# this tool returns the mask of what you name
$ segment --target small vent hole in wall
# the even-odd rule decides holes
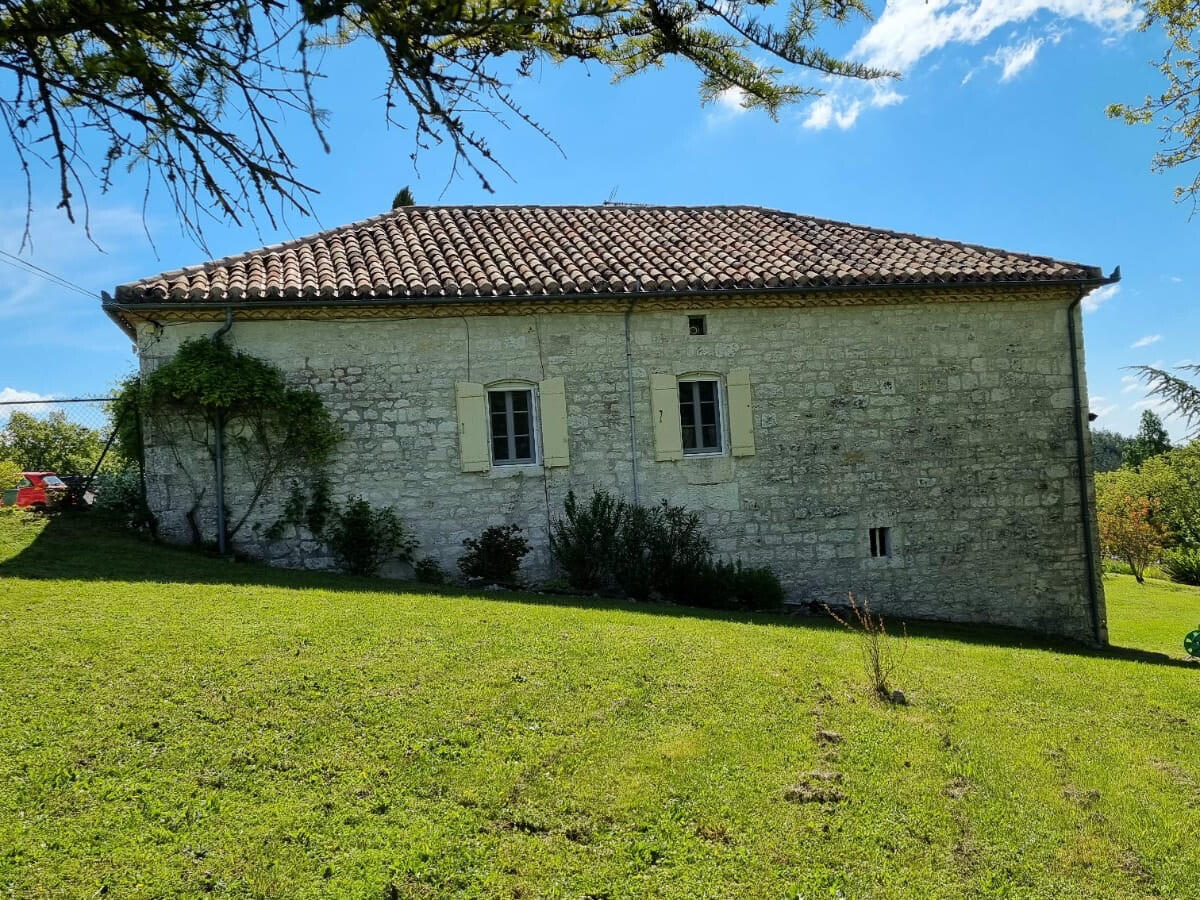
[[[890,527],[874,527],[869,529],[870,553],[871,557],[878,558],[891,556],[891,540]]]
[[[701,336],[707,334],[706,321],[706,317],[702,315],[688,317],[688,323],[689,335],[694,336]]]

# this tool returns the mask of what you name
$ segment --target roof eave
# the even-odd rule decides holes
[[[499,302],[545,301],[585,303],[623,301],[635,306],[639,298],[747,296],[885,290],[953,290],[967,288],[990,289],[1009,287],[1056,287],[1075,286],[1087,291],[1121,280],[1119,267],[1109,276],[1104,276],[1100,267],[1088,267],[1084,276],[1058,279],[1021,279],[947,283],[925,282],[869,282],[844,284],[696,290],[605,292],[570,294],[546,294],[446,296],[431,295],[404,297],[367,295],[346,299],[337,298],[250,300],[173,301],[168,299],[132,302],[117,300],[105,293],[102,309],[127,335],[136,340],[136,331],[126,314],[168,310],[192,311],[234,309],[333,309],[365,306],[396,307],[436,305],[473,305]]]

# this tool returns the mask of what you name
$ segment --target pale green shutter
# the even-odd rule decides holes
[[[539,383],[539,392],[543,463],[546,468],[569,466],[569,452],[568,429],[564,379],[560,377],[552,377]]]
[[[755,446],[751,389],[749,368],[732,369],[727,375],[727,395],[729,411],[729,423],[731,442],[731,454],[736,457],[755,455]]]
[[[482,385],[460,381],[456,386],[458,426],[460,444],[461,466],[463,472],[487,472],[490,468],[490,458],[488,450],[488,418],[486,393]]]
[[[650,375],[651,385],[651,408],[655,442],[656,460],[661,461],[681,460],[683,456],[682,449],[682,440],[679,410],[679,392],[677,380],[673,374],[654,373]]]

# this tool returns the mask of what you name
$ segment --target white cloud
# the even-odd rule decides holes
[[[1043,14],[1062,19],[1078,19],[1104,30],[1125,31],[1137,24],[1139,14],[1135,6],[1124,0],[891,0],[867,33],[855,44],[850,55],[872,65],[906,72],[927,55],[951,43],[978,44],[1001,28],[1030,21]],[[1061,33],[1061,28],[1053,26],[1047,30],[1052,38]]]
[[[12,413],[20,411],[36,413],[44,413],[49,411],[53,408],[46,404],[36,403],[25,405],[19,401],[42,401],[52,399],[48,396],[32,391],[21,390],[10,387],[5,387],[0,390],[0,421],[7,421]]]
[[[1131,408],[1136,410],[1143,409],[1152,409],[1159,413],[1169,413],[1173,408],[1168,402],[1159,398],[1147,398],[1133,403]]]
[[[1065,33],[1062,20],[1078,20],[1102,30],[1112,36],[1132,29],[1141,17],[1137,6],[1125,0],[888,0],[883,11],[849,51],[848,57],[871,66],[909,74],[924,58],[952,44],[977,46],[999,30],[1023,24],[1041,33],[1028,35],[1024,41],[999,49],[987,57],[1002,67],[1001,80],[1006,82],[1030,64],[1047,41],[1057,45]],[[879,87],[838,83],[832,92],[837,98],[819,107],[827,98],[818,99],[809,109],[803,125],[815,129],[841,123],[833,111],[847,107],[857,98],[863,98]],[[972,79],[978,67],[974,65],[961,80],[964,85]]]
[[[902,103],[906,97],[890,87],[878,87],[872,86],[871,90],[862,96],[853,98],[832,92],[813,101],[809,108],[808,114],[802,123],[803,127],[813,130],[821,130],[835,124],[840,130],[847,130],[855,124],[864,107],[884,108]]]
[[[988,62],[1000,66],[1002,70],[1000,81],[1005,82],[1012,80],[1019,73],[1033,63],[1039,50],[1043,43],[1043,39],[1039,37],[1030,39],[1021,44],[1002,47],[986,58]]]
[[[715,102],[724,109],[737,115],[744,113],[748,110],[744,104],[746,96],[745,92],[740,87],[732,86],[718,93]]]
[[[1136,349],[1152,345],[1162,340],[1163,339],[1161,334],[1156,334],[1143,337],[1131,344],[1131,349]]]
[[[745,114],[748,110],[744,104],[745,92],[739,87],[733,86],[718,93],[712,101],[712,107],[706,116],[706,121],[709,127],[716,127],[728,124]]]
[[[1098,418],[1102,418],[1110,415],[1119,409],[1119,405],[1115,403],[1109,404],[1104,403],[1105,398],[1097,397],[1090,400],[1090,411]]]
[[[1138,377],[1131,375],[1126,375],[1121,378],[1122,385],[1121,394],[1128,394],[1141,388],[1142,384]]]
[[[862,108],[862,103],[859,99],[842,103],[831,94],[817,99],[810,107],[809,114],[803,123],[803,127],[815,130],[821,130],[833,124],[844,131],[854,125]]]
[[[905,96],[890,88],[884,88],[875,90],[870,100],[870,106],[877,108],[884,108],[904,102]]]
[[[1084,297],[1082,301],[1082,308],[1085,313],[1095,312],[1101,305],[1114,297],[1119,293],[1121,285],[1117,283],[1101,286]]]

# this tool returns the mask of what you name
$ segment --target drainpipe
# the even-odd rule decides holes
[[[1081,378],[1075,321],[1075,313],[1088,289],[1081,285],[1077,298],[1067,307],[1067,327],[1072,379],[1076,455],[1081,522],[1083,530],[1089,601],[1089,610],[1094,642],[1100,647],[1107,643],[1102,633],[1103,629],[1100,618],[1100,605],[1096,567],[1096,556],[1093,546],[1093,527],[1094,517],[1090,499],[1086,462],[1084,424],[1085,411],[1082,402]],[[1119,280],[1119,266],[1109,278],[1110,283]]]
[[[633,362],[631,332],[631,316],[634,304],[632,298],[624,315],[624,332],[626,352],[629,414],[632,489],[633,501],[636,506],[640,501],[637,460],[636,419],[634,402],[635,398],[633,376]]]
[[[224,478],[224,419],[222,410],[218,408],[216,412],[215,434],[215,456],[214,465],[216,500],[217,536],[218,554],[224,557],[228,552],[226,530]],[[227,306],[225,310],[225,324],[211,335],[211,339],[216,343],[221,343],[223,336],[231,330],[233,323],[233,308]]]

